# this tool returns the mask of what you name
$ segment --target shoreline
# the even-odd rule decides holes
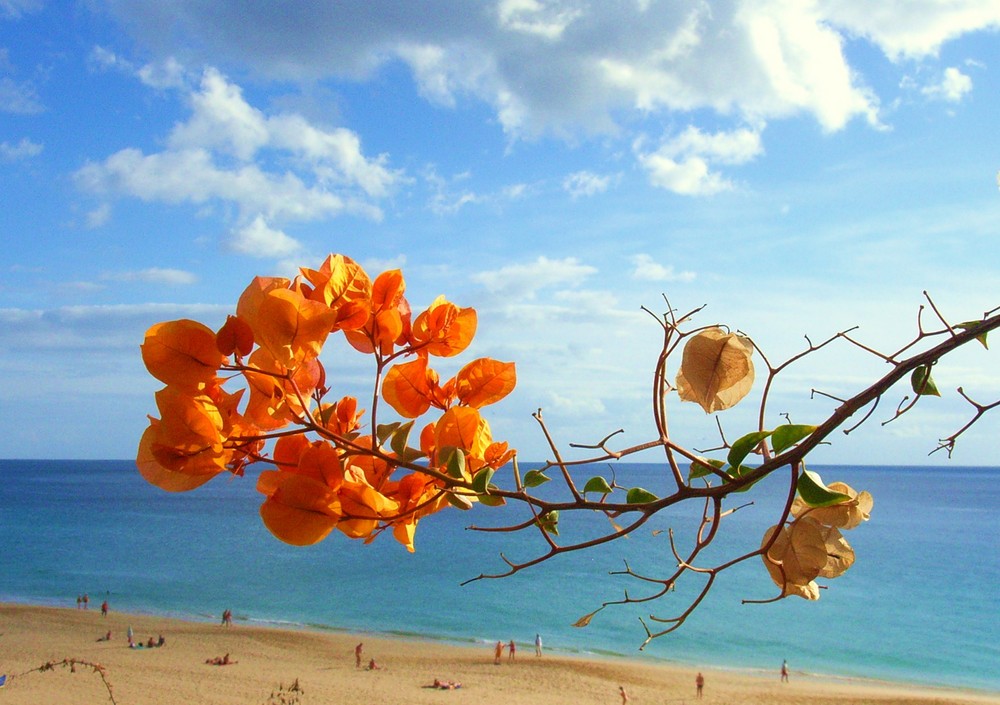
[[[88,610],[0,602],[0,673],[9,676],[1,696],[6,703],[78,702],[82,705],[109,701],[100,677],[81,664],[75,674],[61,667],[49,672],[32,671],[45,664],[70,659],[101,664],[118,703],[198,702],[213,705],[264,703],[280,684],[301,683],[300,702],[435,703],[446,697],[456,703],[578,705],[585,702],[617,704],[619,684],[627,688],[631,703],[682,703],[695,701],[695,667],[669,662],[549,652],[536,659],[532,643],[518,644],[516,662],[510,663],[505,649],[500,666],[494,665],[492,644],[455,644],[433,639],[302,626],[269,626],[239,620],[234,626],[141,613],[111,613],[104,619],[97,604]],[[800,673],[792,669],[790,683],[781,684],[777,673],[705,667],[705,703],[741,702],[753,705],[830,704],[928,705],[938,702],[1000,705],[1000,693],[985,691]],[[124,636],[128,625],[133,627],[137,641],[163,635],[166,642],[162,648],[129,649]],[[355,666],[354,647],[363,642],[363,663],[374,658],[381,668],[371,671]],[[460,681],[463,688],[446,693],[428,687],[436,678]],[[228,653],[235,663],[220,668],[205,661]],[[110,641],[96,640],[108,630],[113,633]]]

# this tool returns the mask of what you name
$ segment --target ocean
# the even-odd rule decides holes
[[[679,630],[638,649],[646,636],[640,618],[654,629],[663,628],[647,616],[673,617],[702,584],[696,575],[656,603],[607,607],[584,629],[571,624],[606,601],[649,594],[645,583],[619,574],[627,565],[642,576],[665,577],[674,565],[666,529],[673,528],[680,549],[690,544],[695,505],[663,512],[633,536],[596,549],[566,554],[505,579],[461,582],[505,569],[501,554],[517,562],[533,557],[543,548],[534,534],[479,533],[468,526],[497,526],[522,518],[513,507],[444,511],[420,522],[413,555],[385,534],[368,546],[335,533],[317,546],[298,548],[279,543],[260,523],[255,478],[220,477],[192,492],[172,495],[146,484],[130,461],[0,460],[0,601],[74,607],[77,596],[88,592],[92,608],[107,598],[112,609],[215,621],[226,608],[232,609],[235,621],[420,637],[483,646],[513,639],[528,649],[539,632],[547,650],[776,673],[785,658],[793,672],[1000,690],[1000,604],[996,595],[1000,577],[1000,469],[957,467],[814,467],[828,483],[838,479],[875,496],[871,521],[845,534],[858,556],[853,568],[828,584],[817,603],[793,597],[770,604],[741,604],[742,599],[767,599],[777,592],[758,558],[721,573],[707,599]],[[783,494],[778,479],[759,484],[754,503],[725,518],[709,559],[723,559],[757,547]],[[614,468],[620,483],[654,490],[666,481],[656,465],[621,463]],[[563,516],[560,540],[607,529],[607,519]]]

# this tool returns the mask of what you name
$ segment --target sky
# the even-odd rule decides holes
[[[371,273],[400,267],[415,310],[439,296],[478,310],[479,332],[467,353],[440,366],[444,377],[477,356],[517,362],[518,388],[486,413],[496,439],[508,440],[527,461],[552,457],[532,412],[539,409],[565,457],[585,457],[569,445],[594,443],[615,430],[618,448],[654,439],[650,388],[662,332],[654,314],[702,308],[695,325],[721,324],[751,336],[773,365],[853,325],[859,341],[888,354],[938,322],[918,310],[930,300],[951,324],[976,318],[1000,305],[999,191],[1000,0],[739,0],[699,1],[459,0],[276,3],[191,0],[169,2],[0,0],[0,458],[132,458],[159,385],[143,368],[138,350],[146,329],[158,321],[189,317],[218,328],[254,275],[294,276],[299,266],[317,267],[329,253],[348,254]],[[887,424],[906,389],[893,389],[864,427],[817,450],[816,463],[995,465],[996,418],[988,416],[962,438],[952,458],[929,452],[972,414],[956,387],[983,404],[1000,398],[997,355],[978,347],[940,362],[933,374],[944,395]],[[764,425],[821,422],[844,399],[887,372],[885,363],[848,345],[832,345],[785,370],[772,392]],[[701,452],[753,430],[766,366],[758,355],[756,388],[740,406],[715,417],[670,398],[672,440]],[[323,358],[334,393],[371,397],[372,361],[332,342]]]

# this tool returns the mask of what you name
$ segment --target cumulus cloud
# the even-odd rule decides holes
[[[80,188],[100,196],[126,195],[152,202],[201,205],[219,201],[237,206],[237,225],[232,243],[235,250],[260,256],[282,256],[298,248],[298,243],[275,227],[289,221],[317,221],[350,212],[378,220],[382,214],[377,201],[389,195],[393,187],[405,178],[402,172],[388,167],[385,155],[371,158],[364,155],[358,135],[344,128],[326,129],[315,126],[294,112],[269,115],[246,102],[241,89],[212,67],[205,70],[197,87],[186,92],[192,115],[185,121],[175,125],[166,139],[166,150],[149,154],[135,148],[125,148],[98,162],[88,162],[74,174]],[[180,66],[168,62],[146,73],[146,81],[161,87],[182,83]],[[271,158],[290,163],[289,169],[268,169]]]
[[[269,227],[263,217],[259,216],[245,226],[234,231],[229,244],[235,250],[244,254],[264,258],[273,258],[282,257],[292,254],[300,249],[300,243],[283,232]]]
[[[26,138],[22,138],[17,144],[12,144],[6,141],[0,142],[0,161],[7,162],[13,162],[31,158],[40,155],[44,148],[42,144],[35,143]]]
[[[944,72],[939,82],[924,87],[921,91],[926,97],[955,103],[960,102],[965,95],[972,91],[973,85],[971,78],[954,67],[948,67]]]
[[[638,254],[630,257],[633,267],[631,275],[633,279],[645,281],[689,282],[694,280],[696,276],[695,272],[688,271],[676,272],[672,265],[664,265],[657,263],[649,254]]]
[[[690,125],[684,132],[665,141],[655,151],[645,152],[641,141],[636,144],[637,159],[648,173],[650,181],[653,185],[684,195],[709,195],[733,189],[733,183],[711,169],[710,164],[737,165],[749,162],[763,152],[759,131],[744,128],[728,132],[706,133]]]
[[[947,4],[920,0],[921,9],[888,4],[873,9],[865,0],[811,3],[777,0],[750,3],[727,0],[711,3],[596,3],[583,0],[504,0],[472,7],[454,0],[435,0],[417,5],[380,0],[360,4],[252,5],[185,0],[153,6],[133,0],[115,0],[109,8],[150,46],[167,50],[168,37],[181,37],[185,45],[204,52],[202,59],[241,63],[267,76],[302,81],[327,76],[356,79],[367,76],[390,61],[405,62],[424,96],[438,104],[453,105],[460,96],[471,96],[492,106],[505,130],[514,136],[573,131],[615,131],[623,111],[693,110],[706,108],[742,118],[767,119],[801,113],[813,115],[825,129],[836,130],[855,117],[875,120],[879,102],[846,58],[842,47],[847,39],[862,35],[891,56],[932,54],[946,40],[964,32],[995,27],[1000,12],[990,3],[962,0]]]
[[[472,280],[482,285],[493,294],[498,294],[511,299],[534,299],[540,290],[548,288],[576,287],[587,277],[597,272],[596,268],[580,263],[576,258],[550,259],[541,255],[533,262],[507,265],[499,269],[477,273],[472,276]]]

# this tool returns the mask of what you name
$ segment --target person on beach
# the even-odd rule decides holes
[[[619,686],[619,693],[621,700],[622,705],[626,705],[629,699],[626,691],[624,686]]]
[[[101,610],[102,617],[107,617],[109,606],[107,600],[102,601]]]
[[[381,666],[377,664],[373,658],[369,661],[367,668],[367,670],[371,671],[374,670],[380,670]]]
[[[783,660],[781,667],[780,674],[780,678],[781,682],[788,683],[788,671],[787,660]]]
[[[703,674],[699,671],[696,677],[696,698],[703,698],[703,689],[705,680]]]
[[[110,641],[112,637],[112,633],[110,630],[103,636],[98,638],[97,641],[99,642],[106,641]]]
[[[358,643],[355,649],[356,665],[356,669],[361,667],[363,647],[363,643]]]
[[[536,657],[541,657],[542,653],[542,639],[538,633],[536,633],[535,642],[535,653]]]
[[[224,656],[206,659],[205,663],[211,665],[216,665],[221,666],[234,664],[239,662],[230,659],[228,651]]]
[[[514,640],[511,640],[508,645],[508,661],[512,663],[515,661],[516,646]]]
[[[462,684],[459,682],[451,680],[444,680],[435,678],[432,685],[423,687],[428,688],[432,688],[436,689],[449,690],[461,688]]]
[[[77,609],[81,609],[82,605],[82,598],[79,594],[76,599],[77,607]]]
[[[88,609],[89,601],[89,595],[85,593],[83,596],[82,600],[83,604],[83,609]]]
[[[501,665],[501,659],[504,647],[502,641],[497,641],[495,646],[494,659],[494,665]]]

